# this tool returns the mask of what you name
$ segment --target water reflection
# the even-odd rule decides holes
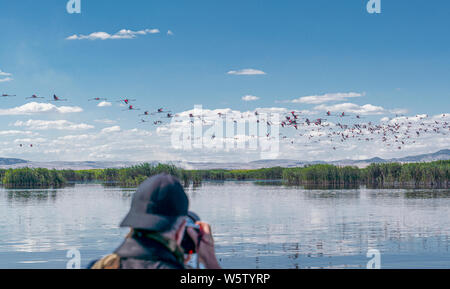
[[[359,198],[361,193],[357,190],[326,190],[328,191],[322,190],[310,190],[308,189],[303,192],[306,197],[313,199],[317,198],[322,199],[326,199],[333,198],[331,199],[342,198]]]
[[[422,191],[418,190],[420,191],[409,191],[405,192],[405,198],[412,199],[433,199],[450,198],[450,194],[448,191],[444,190],[439,190],[431,191],[425,190],[427,191]]]
[[[448,190],[374,190],[365,188],[355,189],[319,189],[309,190],[302,187],[289,187],[276,182],[209,182],[199,186],[187,188],[191,203],[191,209],[213,225],[219,259],[225,268],[364,268],[367,262],[366,253],[371,247],[382,251],[383,268],[429,267],[450,268],[449,246],[450,226],[450,194]],[[128,209],[135,190],[84,184],[66,188],[46,190],[8,190],[0,188],[0,268],[65,268],[67,250],[76,248],[81,251],[83,264],[110,252],[119,245],[127,230],[117,228]]]
[[[207,214],[211,223],[217,224],[222,234],[218,235],[224,256],[224,263],[236,267],[252,253],[257,252],[258,267],[264,267],[262,260],[270,259],[271,266],[265,264],[265,268],[326,267],[364,267],[367,262],[365,256],[368,248],[378,248],[386,254],[390,252],[401,255],[410,254],[412,260],[421,254],[432,256],[421,265],[432,267],[444,259],[447,268],[450,263],[449,255],[441,255],[435,252],[448,253],[449,207],[448,199],[439,197],[443,195],[448,196],[449,191],[433,191],[434,202],[427,202],[427,199],[417,199],[419,203],[410,203],[407,196],[415,191],[402,190],[394,191],[361,189],[357,190],[307,190],[301,187],[269,186],[261,186],[257,184],[237,182],[230,182],[223,188],[209,183],[207,188],[196,190],[192,197],[194,205],[200,214]],[[391,267],[419,266],[420,262],[408,264],[396,257],[388,258]],[[424,240],[432,246],[423,247]]]
[[[57,196],[57,190],[7,190],[7,195],[9,202],[22,202],[26,203],[31,202],[40,202],[55,201]]]

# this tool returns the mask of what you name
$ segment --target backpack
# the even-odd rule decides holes
[[[96,262],[90,269],[97,269],[103,270],[120,269],[120,257],[116,254],[111,254],[109,255],[108,255]]]

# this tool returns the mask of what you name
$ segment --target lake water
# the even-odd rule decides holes
[[[188,189],[192,209],[213,226],[218,256],[224,268],[366,268],[371,258],[366,257],[369,249],[380,250],[381,268],[450,268],[450,190],[373,190],[367,189],[345,190],[307,190],[261,182],[208,182],[197,188]],[[134,190],[108,187],[93,184],[47,190],[7,190],[0,187],[0,268],[66,268],[68,250],[75,249],[80,252],[82,267],[86,266],[90,261],[109,253],[120,244],[127,230],[117,227],[128,210]]]

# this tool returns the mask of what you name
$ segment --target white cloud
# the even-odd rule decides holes
[[[11,73],[3,72],[0,68],[0,76],[12,76],[12,74]]]
[[[349,98],[353,98],[360,97],[365,95],[364,93],[360,93],[351,92],[347,93],[331,93],[320,95],[314,95],[301,97],[297,99],[290,101],[290,102],[294,103],[315,104],[320,104],[333,101],[343,101],[348,99]]]
[[[384,108],[379,106],[375,106],[371,104],[367,104],[362,106],[356,104],[350,103],[341,103],[343,104],[330,105],[332,106],[322,105],[317,106],[313,109],[319,110],[335,112],[339,112],[352,113],[360,115],[373,115],[382,114],[387,112]]]
[[[66,120],[47,121],[43,120],[30,120],[26,121],[16,121],[13,126],[20,127],[26,127],[30,129],[37,130],[71,130],[69,131],[82,130],[93,129],[94,126],[82,123],[78,124],[70,122]]]
[[[85,135],[69,135],[63,136],[58,138],[57,141],[70,141],[68,142],[77,141],[84,141],[88,140],[93,139],[96,137],[93,135],[83,134]]]
[[[12,76],[12,74],[7,72],[5,72],[0,69],[0,76],[4,77],[6,78],[0,78],[0,83],[2,82],[6,82],[13,81],[13,79],[9,76]]]
[[[166,34],[171,36],[175,34],[170,30],[168,30],[167,32],[168,33]]]
[[[112,106],[112,103],[105,101],[100,102],[97,106],[100,107],[108,107]]]
[[[11,130],[8,130],[4,131],[0,131],[0,136],[7,136],[24,135],[37,135],[37,134],[31,131],[25,131]]]
[[[251,95],[245,95],[247,96],[243,96],[242,99],[244,101],[255,101],[260,99],[259,97]]]
[[[83,110],[82,108],[74,106],[61,106],[59,107],[53,104],[47,103],[43,103],[31,102],[18,107],[7,109],[0,109],[0,115],[26,115],[46,113],[57,113],[61,114],[74,113],[82,112]]]
[[[31,143],[29,144],[44,143],[48,141],[48,140],[44,138],[35,138],[31,139],[29,138],[25,138],[23,139],[18,139],[14,140],[14,143],[20,144],[23,143]]]
[[[102,131],[100,132],[107,134],[109,133],[120,132],[121,130],[120,126],[112,126],[114,127],[110,127],[102,129]]]
[[[242,69],[240,70],[232,70],[227,73],[227,74],[232,75],[265,75],[267,74],[263,71],[255,69]]]
[[[3,72],[0,68],[0,77],[6,77],[4,78],[0,78],[0,83],[5,82],[9,82],[13,80],[10,76],[12,76],[12,74],[11,73]]]
[[[133,39],[138,37],[136,36],[144,35],[161,33],[158,29],[148,29],[136,31],[134,31],[126,29],[123,29],[118,32],[114,34],[110,34],[105,32],[95,32],[88,35],[76,35],[76,34],[66,38],[68,40],[85,40],[83,39],[92,40],[97,40],[120,39]]]
[[[153,140],[151,131],[137,129],[123,130],[119,127],[112,127],[103,130],[101,134],[97,133],[93,133],[76,135],[66,135],[47,142],[46,147],[41,149],[46,158],[57,155],[65,158],[76,161],[81,159],[86,160],[120,160],[144,162],[145,161],[150,161],[156,158],[156,155],[163,155],[154,144],[150,144]]]
[[[391,112],[389,113],[400,115],[408,113],[408,110],[406,109],[393,109],[388,111]]]
[[[95,122],[104,124],[111,125],[117,123],[117,121],[116,120],[104,119],[98,119],[93,121],[95,121]]]

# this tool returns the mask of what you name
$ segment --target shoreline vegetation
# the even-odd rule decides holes
[[[394,163],[373,164],[363,169],[349,166],[343,167],[322,164],[293,168],[283,168],[279,167],[251,170],[187,170],[178,168],[172,165],[163,164],[153,165],[147,163],[127,168],[79,170],[53,170],[37,168],[0,169],[0,180],[2,185],[7,188],[38,188],[61,187],[73,183],[99,182],[105,185],[129,187],[135,187],[151,176],[162,173],[167,173],[177,176],[187,187],[191,184],[199,185],[204,181],[262,180],[281,181],[284,185],[317,187],[340,188],[364,186],[372,188],[435,188],[448,189],[450,185],[450,160],[425,163],[408,163],[404,164]]]

